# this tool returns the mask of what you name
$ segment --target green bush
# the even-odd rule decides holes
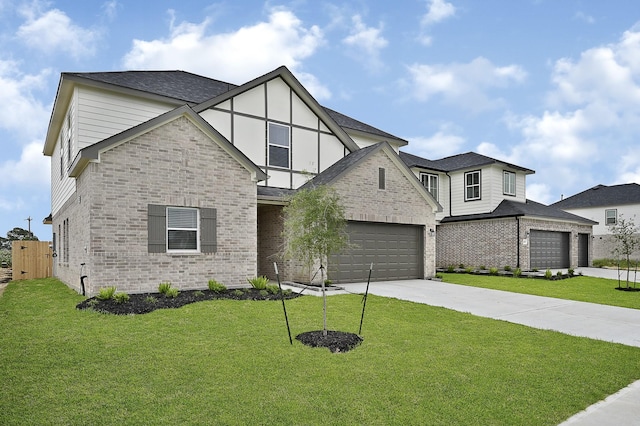
[[[115,293],[113,297],[116,302],[121,304],[124,303],[128,302],[130,300],[130,296],[126,293],[122,292],[118,293]]]
[[[153,296],[148,296],[145,298],[145,302],[151,304],[156,304],[158,299]]]
[[[447,268],[447,272],[452,273],[456,270],[455,269],[454,265],[449,265]]]
[[[223,284],[218,282],[214,279],[212,279],[208,281],[208,286],[209,290],[214,291],[212,292],[219,293],[224,291],[228,288]]]
[[[491,267],[489,270],[489,274],[492,275],[498,275],[498,268],[494,267]]]
[[[552,279],[552,273],[550,269],[547,269],[545,272],[545,278],[549,280]]]
[[[169,282],[162,282],[161,284],[160,282],[158,289],[159,293],[164,294],[166,295],[167,291],[171,288],[171,283]]]
[[[237,297],[241,297],[244,293],[241,289],[237,289],[234,291],[234,295]]]
[[[568,271],[568,275],[570,276],[574,276],[575,272],[576,271],[572,268],[569,268]]]
[[[113,298],[116,292],[116,287],[112,286],[100,289],[98,295],[95,297],[100,300],[109,300]]]
[[[269,279],[265,276],[259,276],[261,277],[247,278],[247,279],[254,289],[260,290],[264,290],[268,284],[269,283]]]
[[[12,255],[11,250],[4,249],[0,249],[0,265],[6,263],[7,266],[10,267],[12,266]]]
[[[263,289],[259,291],[259,294],[263,297],[264,297],[268,296],[269,292],[265,289]]]
[[[482,270],[486,270],[487,269],[485,265],[481,265],[479,269]]]
[[[200,297],[204,296],[204,292],[200,291],[196,291],[195,293],[194,291],[194,296],[196,297]]]
[[[522,272],[520,268],[516,268],[513,273],[513,276],[517,278],[521,276],[522,274]]]
[[[269,293],[274,294],[274,295],[279,293],[279,286],[274,284],[270,285],[268,285],[267,284],[266,289]]]
[[[504,271],[507,271],[508,272],[512,270],[511,266],[507,266],[509,265],[505,266],[504,267]]]
[[[165,295],[166,297],[173,298],[177,297],[179,295],[179,291],[177,288],[171,287],[166,290]]]

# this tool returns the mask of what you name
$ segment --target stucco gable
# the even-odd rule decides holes
[[[114,148],[152,130],[162,126],[181,117],[185,117],[208,136],[214,144],[215,143],[230,155],[252,174],[253,181],[260,181],[266,179],[265,173],[215,129],[188,106],[184,105],[160,116],[85,148],[80,151],[74,160],[70,168],[69,177],[76,177],[80,175],[87,165],[91,162],[99,162],[101,153]]]

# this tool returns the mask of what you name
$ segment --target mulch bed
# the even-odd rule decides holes
[[[327,335],[325,336],[321,330],[302,333],[296,336],[296,339],[308,346],[315,347],[326,347],[333,353],[346,352],[358,346],[363,340],[361,337],[353,333],[327,330]]]
[[[244,288],[242,289],[228,289],[220,292],[216,292],[209,290],[188,290],[180,291],[176,297],[172,298],[159,293],[153,293],[131,294],[128,301],[120,303],[113,299],[107,300],[101,300],[95,297],[88,298],[76,306],[77,309],[91,309],[98,312],[121,315],[140,314],[148,313],[158,309],[174,308],[178,308],[188,304],[202,301],[223,299],[242,300],[281,300],[280,294],[267,293],[251,288]],[[295,298],[301,296],[297,293],[293,292],[285,292],[284,296],[285,300]]]

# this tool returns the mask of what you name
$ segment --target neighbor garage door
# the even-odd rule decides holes
[[[531,268],[541,269],[554,268],[568,268],[570,265],[569,248],[569,242],[570,234],[565,232],[540,231],[532,230],[530,233],[530,256]]]
[[[371,263],[373,263],[372,281],[424,278],[423,265],[423,227],[419,226],[364,222],[349,222],[347,226],[350,242],[353,246],[340,255],[333,256],[328,264],[329,276],[333,282],[366,282]]]

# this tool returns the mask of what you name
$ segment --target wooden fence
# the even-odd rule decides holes
[[[52,276],[53,261],[51,243],[46,241],[12,241],[12,279],[17,280],[43,278]]]

